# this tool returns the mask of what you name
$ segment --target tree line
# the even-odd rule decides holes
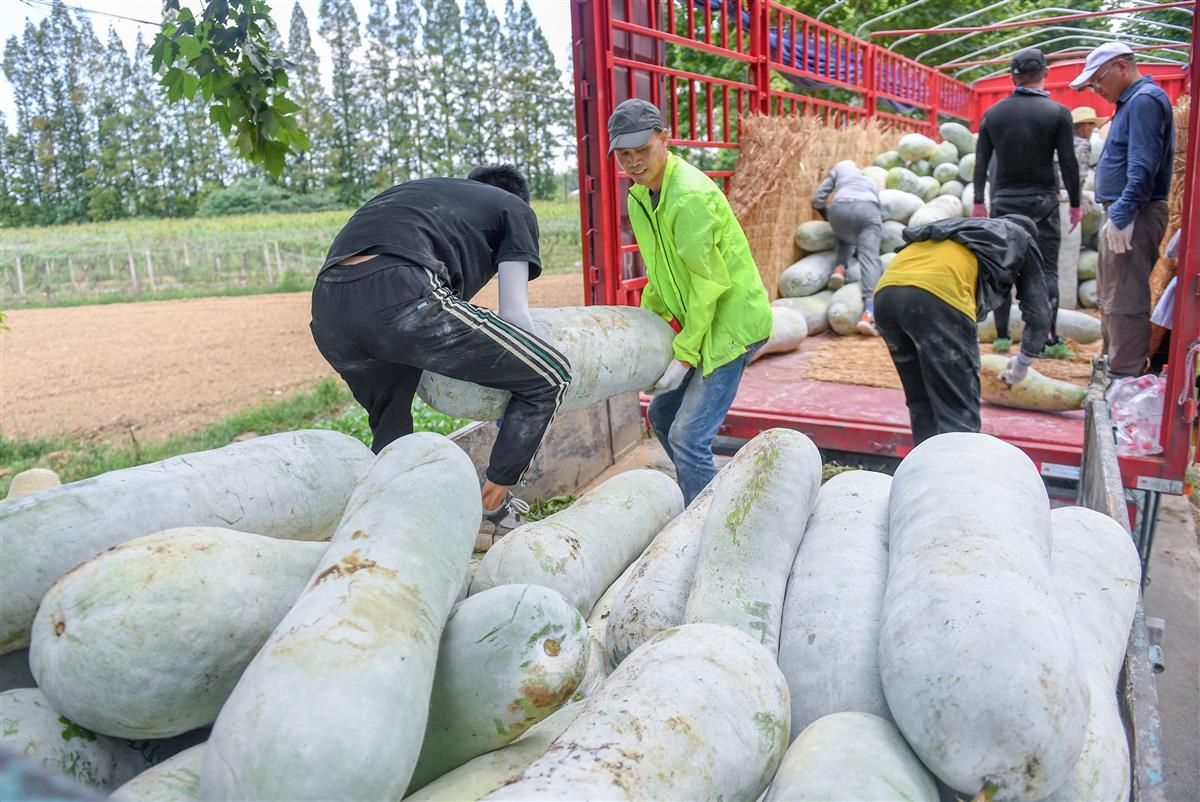
[[[321,0],[314,29],[299,2],[293,6],[287,32],[272,31],[273,45],[289,59],[289,97],[299,105],[298,120],[311,145],[307,151],[290,157],[277,179],[240,158],[210,118],[200,98],[169,103],[150,66],[149,43],[139,35],[132,54],[111,27],[102,41],[88,17],[57,1],[46,18],[6,41],[2,66],[14,92],[15,118],[10,124],[0,111],[0,225],[42,225],[139,217],[185,217],[195,214],[207,195],[253,178],[300,201],[296,209],[353,205],[398,182],[427,175],[463,175],[480,162],[511,161],[526,171],[536,196],[551,196],[558,187],[554,167],[573,146],[571,99],[548,44],[526,0],[508,0],[500,17],[482,0],[371,0],[365,25],[350,0]],[[327,43],[333,61],[328,86],[322,79],[314,37]]]

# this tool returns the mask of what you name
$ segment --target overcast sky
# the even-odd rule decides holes
[[[131,52],[139,29],[148,43],[152,38],[156,26],[135,23],[111,15],[151,21],[161,19],[162,0],[67,0],[67,5],[74,9],[87,9],[98,37],[104,42],[110,25],[116,29]],[[531,8],[539,21],[560,68],[568,68],[570,63],[570,0],[529,0]],[[0,50],[11,36],[22,34],[27,19],[37,23],[49,13],[49,0],[0,0]],[[304,9],[311,27],[315,51],[323,60],[322,71],[327,73],[330,65],[328,49],[317,33],[319,0],[270,0],[276,23],[286,39],[293,3],[298,1]],[[0,107],[12,127],[14,114],[11,85],[0,70]],[[365,24],[370,0],[353,0],[361,22]],[[504,0],[487,0],[498,15],[503,13]],[[184,5],[197,8],[203,5],[193,0],[184,0]]]

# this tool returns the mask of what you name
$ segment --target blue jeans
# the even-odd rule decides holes
[[[764,341],[750,345],[745,354],[713,371],[706,378],[698,368],[691,369],[677,389],[655,396],[649,406],[647,415],[653,432],[674,464],[678,482],[683,492],[685,505],[690,503],[705,487],[717,473],[712,452],[712,443],[735,397],[742,374],[754,353],[763,345]]]

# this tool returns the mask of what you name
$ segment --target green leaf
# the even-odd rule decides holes
[[[273,140],[268,140],[263,142],[263,165],[272,176],[278,177],[281,173],[285,164],[287,152],[287,147],[278,142]]]
[[[251,155],[254,151],[254,139],[252,134],[248,127],[243,127],[240,131],[236,139],[237,146],[242,156],[246,157]]]
[[[181,93],[190,100],[195,98],[200,79],[192,73],[186,72],[182,75],[181,86]]]
[[[217,104],[209,107],[209,117],[210,121],[218,125],[226,136],[230,133],[232,126],[232,120],[230,119],[228,109],[223,105]]]
[[[196,36],[180,35],[175,40],[179,48],[180,55],[188,62],[199,56],[202,50],[202,44]]]
[[[284,115],[291,114],[299,111],[301,107],[290,99],[283,95],[276,95],[272,103],[272,108],[277,112]]]

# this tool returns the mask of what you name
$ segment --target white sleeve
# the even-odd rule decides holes
[[[498,264],[499,286],[499,311],[501,318],[533,334],[533,324],[529,313],[528,298],[529,263],[524,261],[505,261]]]
[[[1175,288],[1177,279],[1173,277],[1168,284],[1158,302],[1151,316],[1151,322],[1161,327],[1168,329],[1172,327]]]

